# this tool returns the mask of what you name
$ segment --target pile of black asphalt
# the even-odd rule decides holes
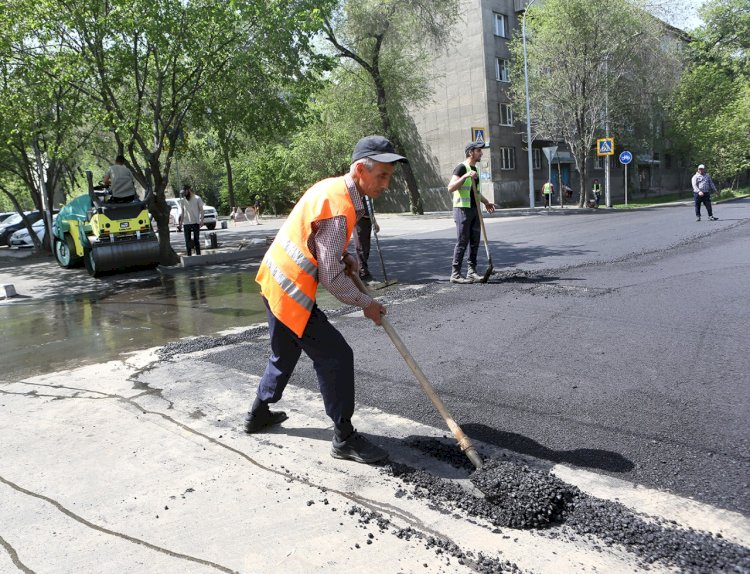
[[[544,529],[550,536],[585,537],[595,546],[618,546],[631,553],[644,565],[659,564],[690,574],[729,573],[750,573],[750,550],[709,533],[680,527],[674,522],[636,513],[619,503],[590,496],[546,471],[535,469],[519,461],[486,458],[481,469],[477,471],[455,445],[434,438],[418,438],[408,441],[410,445],[430,456],[466,471],[466,477],[479,493],[454,481],[446,481],[426,471],[395,463],[386,466],[383,472],[398,478],[411,487],[411,495],[425,500],[446,512],[460,511],[470,518],[492,529]]]

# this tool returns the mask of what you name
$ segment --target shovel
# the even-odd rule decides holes
[[[494,268],[490,254],[486,230],[482,214],[482,211],[480,195],[475,184],[474,189],[478,215],[481,227],[481,232],[485,247],[488,261],[488,266],[480,283],[486,283],[493,272]]]
[[[477,469],[482,469],[482,460],[471,442],[447,410],[443,402],[437,394],[429,381],[415,361],[399,336],[386,317],[381,317],[383,328],[416,377],[424,393],[431,401],[444,420],[456,439],[459,447]],[[363,293],[371,295],[358,276],[351,276],[352,279],[359,290]]]
[[[374,289],[382,289],[399,282],[395,279],[389,281],[387,276],[382,253],[379,242],[378,233],[376,230],[377,225],[374,214],[372,203],[368,196],[363,199],[368,202],[369,211],[373,226],[373,231],[375,238],[376,246],[381,264],[381,268],[383,273],[384,282],[374,287]]]

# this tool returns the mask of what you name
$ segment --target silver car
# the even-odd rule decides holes
[[[34,245],[33,241],[27,229],[23,227],[11,235],[9,241],[9,246],[18,248],[33,247]],[[41,243],[43,242],[46,232],[43,218],[33,223],[32,228]],[[57,216],[57,215],[53,215],[53,226]]]

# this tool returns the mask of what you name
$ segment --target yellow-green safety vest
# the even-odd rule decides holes
[[[453,207],[466,208],[471,208],[471,201],[472,185],[474,181],[473,176],[465,179],[461,187],[451,193],[453,193]],[[472,169],[468,161],[463,162],[463,164],[466,168],[469,174],[472,170]],[[476,170],[479,176],[479,166],[476,164]]]
[[[542,190],[544,194],[552,194],[553,188],[552,183],[548,182],[543,185],[543,186]]]

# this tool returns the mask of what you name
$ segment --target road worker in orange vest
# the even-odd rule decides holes
[[[287,420],[284,411],[270,411],[269,404],[278,402],[302,352],[306,353],[313,363],[327,415],[334,421],[334,432],[331,451],[332,457],[373,464],[387,458],[386,452],[356,431],[352,423],[354,408],[354,372],[353,351],[339,332],[316,305],[316,294],[319,283],[344,304],[359,306],[367,317],[379,326],[386,309],[367,294],[360,292],[350,276],[359,272],[358,258],[346,250],[358,219],[364,215],[364,195],[376,200],[387,188],[397,163],[407,159],[397,154],[391,142],[381,136],[369,136],[360,140],[354,149],[349,174],[320,181],[307,190],[295,206],[263,258],[257,277],[268,316],[271,354],[245,423],[246,433],[255,433]]]

